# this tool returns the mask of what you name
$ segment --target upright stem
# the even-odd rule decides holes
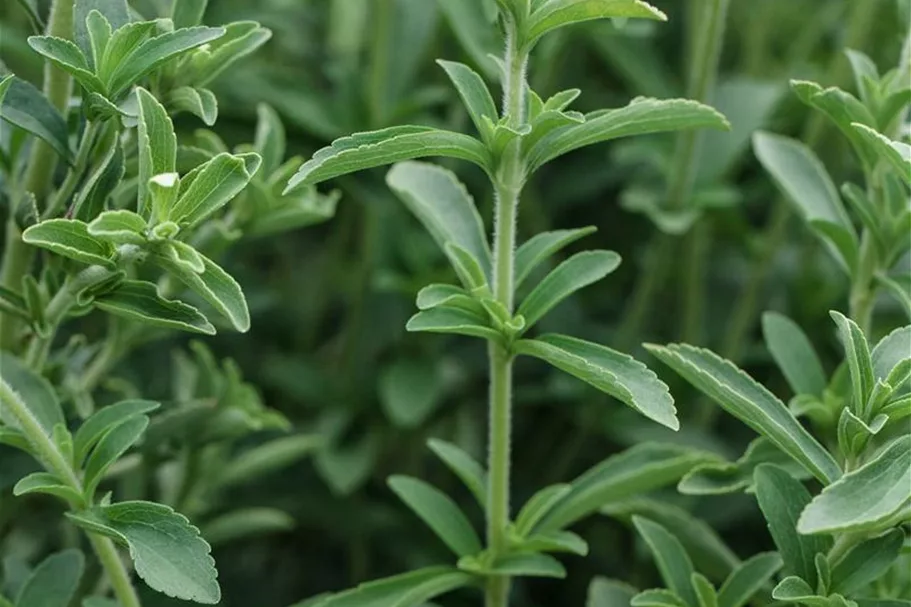
[[[491,342],[489,349],[490,384],[489,423],[489,447],[488,466],[489,476],[487,520],[487,542],[492,558],[496,558],[508,548],[508,530],[510,511],[510,473],[512,410],[512,354],[499,345]],[[511,312],[513,308],[514,290],[514,265],[516,220],[520,194],[524,184],[525,172],[519,141],[514,141],[505,152],[495,181],[496,199],[494,246],[494,296]],[[521,40],[515,23],[508,19],[503,110],[513,126],[519,126],[525,121],[526,93],[525,76],[528,54]],[[509,576],[494,576],[489,578],[486,594],[486,607],[507,607],[510,582]]]
[[[42,464],[62,482],[81,495],[84,493],[82,482],[73,466],[61,452],[45,431],[21,397],[7,382],[0,377],[0,403],[6,407],[18,423]],[[99,535],[88,533],[89,539],[97,556],[105,571],[121,607],[141,607],[139,599],[133,587],[128,573],[111,540]],[[71,503],[71,508],[77,512],[85,508],[86,503]]]
[[[29,271],[34,255],[33,249],[22,241],[20,229],[16,222],[15,208],[11,208],[7,226],[2,265],[0,269],[0,286],[17,291],[20,289],[22,277]],[[57,162],[56,152],[43,141],[35,140],[24,179],[24,191],[30,192],[40,201],[45,197],[50,189]],[[44,76],[44,94],[50,102],[65,118],[71,94],[72,81],[69,74],[46,61]],[[75,0],[53,0],[48,18],[47,35],[67,39],[73,39],[74,9]],[[0,318],[0,349],[14,350],[20,320],[13,316],[4,313]]]

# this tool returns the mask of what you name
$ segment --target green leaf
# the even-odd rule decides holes
[[[461,46],[472,59],[474,63],[482,69],[488,80],[494,80],[499,77],[500,72],[495,59],[496,53],[502,52],[502,43],[499,34],[491,24],[495,21],[496,9],[492,9],[495,17],[491,17],[487,8],[488,0],[467,0],[460,2],[452,2],[448,0],[439,0],[437,4],[453,31]]]
[[[175,172],[177,144],[173,124],[164,107],[152,94],[142,88],[136,88],[139,115],[138,126],[138,138],[139,160],[138,177],[139,189],[138,200],[139,214],[148,219],[151,215],[148,187],[148,181],[158,175]],[[160,221],[166,219],[164,215],[155,219]]]
[[[810,228],[830,249],[836,259],[850,276],[856,275],[858,261],[860,257],[859,250],[859,244],[854,233],[837,224],[821,220],[812,220],[808,222]]]
[[[516,353],[539,358],[624,402],[650,419],[674,430],[679,428],[675,407],[666,385],[644,364],[627,355],[597,344],[562,335],[548,334],[532,340],[518,340],[514,346]]]
[[[459,557],[476,555],[482,548],[480,540],[468,520],[451,498],[432,486],[417,479],[404,476],[391,476],[387,483],[395,494]]]
[[[904,533],[899,529],[893,529],[880,536],[866,540],[850,549],[834,566],[832,570],[832,583],[831,591],[850,596],[862,590],[871,583],[881,578],[897,561],[901,553],[905,540]]]
[[[480,134],[484,134],[486,131],[483,119],[484,115],[495,123],[499,117],[495,103],[483,79],[469,67],[461,63],[441,60],[436,61],[444,69],[458,92],[466,108],[471,119]]]
[[[437,307],[432,309],[420,311],[410,318],[406,326],[406,330],[412,332],[427,332],[457,334],[475,337],[496,342],[502,341],[502,335],[497,331],[489,326],[487,319],[462,309],[447,307]]]
[[[99,409],[80,426],[74,437],[74,463],[81,468],[86,457],[90,451],[106,433],[129,420],[159,408],[159,403],[146,400],[125,400]]]
[[[769,530],[784,563],[784,573],[797,575],[815,585],[817,576],[814,560],[816,554],[821,553],[825,554],[833,544],[831,538],[823,536],[804,536],[797,533],[797,522],[802,510],[810,502],[811,496],[801,483],[790,476],[787,472],[773,465],[761,465],[756,469],[755,478],[757,500],[768,525]]]
[[[700,607],[718,607],[718,599],[716,590],[710,581],[703,575],[699,573],[694,573],[691,577],[691,584],[697,593],[698,599],[698,603]]]
[[[824,166],[812,150],[796,140],[760,131],[753,135],[753,148],[757,157],[782,191],[791,201],[808,223],[817,220],[821,220],[839,226],[852,235],[853,241],[857,240],[853,225]]]
[[[428,446],[459,479],[466,485],[482,508],[486,508],[487,498],[487,473],[479,463],[458,447],[448,442],[437,439],[429,439]]]
[[[453,242],[448,242],[445,247],[446,254],[454,270],[466,289],[473,291],[480,290],[486,288],[488,284],[488,280],[487,275],[479,260],[467,250]]]
[[[693,561],[695,568],[713,579],[724,580],[740,563],[740,559],[722,540],[714,529],[702,520],[696,518],[684,509],[659,498],[633,497],[622,501],[609,503],[599,510],[603,514],[630,523],[635,514],[658,523],[669,529],[673,529],[675,535]]]
[[[224,153],[216,156],[193,172],[194,177],[187,188],[182,187],[178,198],[167,215],[167,219],[183,226],[194,227],[230,202],[244,190],[260,167],[261,161],[260,157],[254,153],[234,155]]]
[[[774,360],[796,394],[810,394],[821,396],[827,385],[826,376],[821,363],[809,339],[799,325],[784,315],[773,312],[766,312],[762,317],[762,326],[765,342]]]
[[[84,558],[81,552],[75,549],[69,549],[52,555],[45,559],[32,573],[26,580],[18,594],[16,601],[16,607],[67,607],[77,591],[84,569]]]
[[[155,21],[141,21],[126,24],[114,31],[106,47],[103,60],[96,67],[96,71],[99,77],[106,85],[110,85],[110,77],[114,71],[121,67],[125,59],[155,32],[159,30],[159,26],[165,27],[166,22]],[[119,95],[111,94],[109,101],[114,102],[120,102]]]
[[[806,581],[798,577],[790,576],[781,581],[774,589],[772,595],[774,599],[790,603],[798,603],[814,607],[822,607],[828,604],[828,601],[823,597],[817,595]]]
[[[59,219],[50,219],[32,226],[23,233],[22,238],[25,242],[87,265],[99,265],[112,269],[117,266],[112,259],[114,253],[113,248],[107,243],[91,235],[85,223],[77,220]]]
[[[104,93],[104,86],[91,69],[85,56],[76,44],[65,39],[49,36],[30,36],[27,43],[33,50],[47,59],[62,70],[68,73],[88,91],[99,93]]]
[[[145,219],[132,211],[122,209],[111,211],[105,211],[100,214],[87,226],[87,230],[90,235],[116,244],[128,243],[133,244],[143,244],[147,241],[145,234],[147,227]]]
[[[436,363],[432,360],[404,358],[397,360],[381,371],[378,386],[378,396],[384,411],[396,427],[413,428],[424,422],[442,402],[443,388]]]
[[[889,377],[894,369],[901,363],[911,358],[911,324],[896,329],[881,339],[873,349],[871,357],[875,380],[879,380]],[[911,382],[905,381],[903,393],[911,393]],[[903,384],[893,384],[893,388],[897,389],[901,388]]]
[[[567,531],[552,531],[543,533],[536,533],[514,542],[514,548],[519,551],[528,552],[563,552],[575,554],[581,556],[587,556],[589,549],[588,544],[577,534]]]
[[[44,31],[46,26],[37,6],[37,0],[18,0],[19,5],[26,14],[31,24],[34,31]]]
[[[741,607],[749,602],[773,577],[783,567],[783,560],[777,552],[765,552],[753,556],[737,567],[725,581],[718,592],[718,607]]]
[[[259,537],[293,529],[296,524],[295,519],[286,512],[272,508],[242,508],[216,517],[205,524],[202,529],[202,535],[214,546],[240,540]]]
[[[267,177],[279,169],[284,158],[286,147],[286,133],[278,113],[271,107],[263,102],[257,105],[257,125],[253,147],[255,152],[262,158],[263,172]]]
[[[523,537],[529,535],[536,528],[538,524],[550,511],[556,505],[572,491],[572,485],[562,483],[544,487],[531,496],[521,509],[515,523],[516,533]]]
[[[200,537],[198,529],[192,526],[186,518],[165,505],[141,501],[129,501],[106,506],[99,506],[83,513],[66,515],[75,523],[91,532],[108,536],[128,547],[138,575],[153,589],[174,598],[208,604],[220,602],[221,594],[209,545]]]
[[[545,260],[570,244],[597,231],[597,227],[590,226],[582,228],[569,230],[561,230],[539,233],[521,245],[516,252],[515,263],[515,285],[518,290],[534,269]]]
[[[150,282],[125,280],[115,290],[96,297],[94,301],[95,306],[111,314],[165,328],[214,335],[217,331],[202,314],[194,307],[179,301],[164,299],[159,293],[156,285]]]
[[[52,436],[54,427],[58,425],[65,425],[64,415],[57,397],[51,385],[42,377],[31,370],[28,366],[8,352],[0,351],[0,368],[2,368],[2,378],[21,398],[35,419],[48,436]],[[0,419],[8,426],[14,429],[21,428],[17,420],[2,402],[0,402]]]
[[[308,607],[421,607],[429,600],[444,593],[473,584],[474,576],[451,567],[442,567],[423,568],[400,575],[364,583],[351,590],[323,598],[312,604],[304,604]]]
[[[690,558],[677,538],[662,526],[645,518],[634,516],[632,520],[634,525],[649,547],[653,555],[662,578],[669,589],[679,596],[691,607],[698,607],[699,603],[691,581],[694,570]]]
[[[642,592],[633,597],[630,603],[631,607],[687,607],[687,603],[675,593],[671,591],[663,589],[650,589]]]
[[[853,392],[853,405],[852,409],[860,419],[867,419],[869,415],[867,405],[876,380],[874,374],[870,350],[865,336],[857,324],[836,311],[831,311],[830,315],[838,326],[841,340],[845,350],[845,356],[850,373]]]
[[[305,163],[291,180],[285,190],[285,194],[299,186],[316,184],[343,175],[370,168],[392,164],[400,161],[425,157],[440,156],[454,157],[470,161],[486,169],[489,162],[487,150],[480,141],[463,134],[420,126],[399,126],[376,131],[354,134],[334,141],[331,145],[316,152],[311,159]]]
[[[24,80],[14,77],[6,86],[8,87],[0,105],[0,117],[11,124],[22,129],[47,143],[68,163],[73,163],[73,154],[69,147],[68,130],[66,123],[58,111],[38,89]]]
[[[416,305],[419,310],[427,310],[439,307],[457,308],[483,318],[488,314],[479,300],[471,295],[463,288],[453,285],[436,283],[426,286],[419,291],[416,300]]]
[[[841,476],[841,469],[826,449],[817,442],[790,413],[785,405],[770,392],[733,364],[710,351],[683,344],[674,344],[664,347],[647,344],[648,350],[727,411],[761,434],[803,466],[824,484],[829,484]]]
[[[542,532],[561,529],[611,503],[639,494],[654,490],[674,483],[694,466],[715,459],[715,456],[696,450],[669,444],[643,443],[612,456],[587,471],[572,482],[569,491],[554,500],[545,513],[540,515],[540,522],[528,531]]]
[[[527,327],[531,327],[553,308],[575,292],[600,280],[615,270],[621,262],[620,256],[612,251],[584,251],[574,255],[559,265],[542,280],[522,302],[516,313],[525,317]]]
[[[250,327],[250,318],[247,303],[240,285],[226,272],[214,262],[200,253],[197,253],[205,266],[203,272],[197,273],[189,269],[183,264],[177,263],[166,257],[158,255],[154,258],[158,263],[190,289],[209,303],[230,322],[234,329],[242,333],[248,331]]]
[[[105,210],[108,201],[115,189],[121,182],[125,172],[124,155],[119,141],[116,137],[101,162],[89,176],[75,200],[73,215],[75,219],[88,222],[94,219]]]
[[[213,126],[217,120],[218,110],[217,98],[209,89],[184,86],[170,91],[167,97],[167,105],[174,113],[187,112],[198,117],[208,126]]]
[[[903,435],[892,442],[877,454],[875,458],[831,484],[812,500],[801,515],[796,529],[803,534],[817,534],[875,529],[886,524],[911,502],[911,435]]]
[[[79,491],[65,484],[53,474],[45,472],[35,472],[19,480],[13,488],[13,496],[19,496],[34,493],[41,493],[56,496],[71,504],[83,505],[84,501],[83,497]]]
[[[503,555],[488,566],[482,569],[483,573],[490,576],[531,577],[538,577],[562,579],[566,577],[566,571],[562,564],[553,557],[545,554],[516,552]]]
[[[624,582],[619,581],[602,577],[595,577],[589,585],[585,607],[630,607],[630,601],[636,595],[636,590]]]
[[[10,74],[0,78],[0,108],[2,108],[3,102],[7,91],[14,82],[14,76]]]
[[[224,26],[225,34],[206,47],[204,52],[197,52],[189,66],[187,81],[196,86],[204,86],[209,84],[238,60],[251,54],[266,43],[272,36],[271,30],[261,27],[259,23],[252,21],[237,21]]]
[[[558,129],[542,139],[529,150],[527,160],[530,173],[536,170],[544,164],[564,154],[580,148],[621,137],[700,128],[729,128],[725,118],[712,108],[693,101],[677,99],[665,100],[646,98],[636,98],[628,105],[622,108],[598,111],[585,115],[585,123]]]
[[[326,442],[324,438],[314,434],[297,434],[272,440],[251,449],[246,450],[232,460],[229,467],[225,469],[218,483],[219,487],[236,486],[257,479],[293,464],[313,453]]]
[[[174,0],[172,4],[171,18],[176,28],[187,28],[199,25],[202,21],[204,15],[208,4],[208,0]]]
[[[452,243],[469,252],[479,263],[489,284],[492,265],[491,255],[482,220],[473,200],[465,187],[452,172],[432,164],[415,162],[404,162],[395,165],[387,174],[386,181],[391,189],[418,219],[444,252],[447,245]]]
[[[85,495],[90,499],[94,496],[96,489],[102,480],[105,472],[139,440],[149,424],[149,417],[140,414],[121,423],[105,433],[91,452],[86,463],[84,478]]]
[[[111,97],[115,97],[166,62],[189,50],[203,45],[219,38],[225,34],[225,28],[194,27],[167,32],[147,40],[125,57],[112,72],[106,83]]]
[[[533,43],[546,34],[558,28],[590,20],[609,18],[642,18],[662,21],[666,21],[667,17],[663,12],[641,0],[549,0],[545,2],[539,2],[529,17],[527,35],[528,42]]]
[[[125,0],[79,0],[75,3],[74,18],[74,39],[76,43],[89,60],[89,64],[97,74],[103,61],[103,54],[111,33],[127,24],[131,21],[130,10]],[[97,35],[99,31],[98,26],[101,26],[101,31],[107,31],[105,39],[100,40]]]
[[[851,125],[857,133],[877,154],[881,158],[891,165],[907,185],[911,186],[911,146],[903,142],[891,140],[868,126],[858,123],[852,123]]]

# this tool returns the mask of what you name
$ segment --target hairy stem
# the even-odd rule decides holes
[[[17,421],[21,430],[35,451],[42,464],[62,482],[80,494],[84,494],[82,482],[73,466],[61,452],[45,431],[21,397],[7,382],[0,377],[0,401]],[[99,535],[88,533],[88,537],[98,558],[104,569],[121,607],[141,607],[140,601],[133,587],[128,573],[111,540]],[[70,505],[75,512],[82,510],[88,505],[84,503],[74,503]]]
[[[489,476],[487,522],[487,543],[493,559],[503,553],[508,545],[508,530],[510,511],[510,485],[512,406],[512,354],[493,342],[489,347],[490,384],[489,421],[489,449],[488,464]],[[514,292],[514,264],[517,210],[525,175],[520,145],[516,140],[505,153],[495,182],[496,198],[494,249],[494,296],[511,312],[513,308]],[[517,25],[510,18],[507,22],[507,39],[503,110],[513,126],[520,126],[525,120],[526,93],[525,77],[528,55],[520,39]],[[486,607],[507,607],[511,579],[506,576],[491,576],[486,591]]]
[[[35,251],[21,240],[21,232],[17,223],[15,209],[11,207],[7,225],[2,267],[0,271],[0,286],[17,291],[20,287],[22,277],[30,270]],[[50,189],[57,162],[57,154],[49,145],[37,139],[33,145],[24,180],[24,191],[31,192],[39,202],[45,197]],[[66,118],[72,83],[71,76],[47,61],[45,65],[43,92],[52,105]],[[75,0],[53,0],[48,18],[47,35],[68,39],[73,39],[74,10]],[[0,349],[13,350],[16,346],[16,338],[21,320],[8,314],[0,314]]]

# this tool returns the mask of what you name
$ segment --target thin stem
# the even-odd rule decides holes
[[[82,483],[77,473],[45,431],[21,397],[7,382],[0,377],[0,403],[6,406],[16,420],[32,446],[43,465],[61,481],[81,495],[84,493]],[[132,585],[127,571],[110,539],[91,533],[87,533],[89,540],[111,583],[121,607],[141,607],[139,599]],[[72,509],[78,512],[86,507],[86,503],[71,503]]]
[[[0,286],[17,291],[20,287],[22,278],[29,270],[34,256],[34,249],[22,241],[20,228],[16,223],[16,210],[13,206],[8,217],[2,267],[0,271]],[[49,145],[39,140],[35,140],[24,179],[24,190],[33,194],[40,202],[50,189],[57,162],[57,154]],[[43,91],[45,96],[65,119],[71,94],[72,80],[69,74],[47,61],[45,65]],[[73,39],[74,10],[75,0],[53,0],[48,18],[47,35],[67,39]],[[20,319],[3,313],[0,317],[0,349],[9,350],[15,349]]]
[[[491,343],[489,347],[490,382],[488,471],[489,475],[487,521],[487,542],[491,557],[495,559],[508,548],[508,531],[510,511],[510,486],[512,403],[512,354],[499,345]],[[494,244],[494,294],[497,300],[511,312],[514,304],[514,268],[516,220],[519,200],[525,177],[525,170],[519,143],[515,141],[505,152],[495,183],[496,201]],[[518,26],[510,18],[507,22],[507,40],[503,111],[513,126],[519,126],[525,121],[526,93],[525,77],[528,55],[518,35]],[[492,576],[487,580],[486,607],[507,607],[511,580],[509,576]]]

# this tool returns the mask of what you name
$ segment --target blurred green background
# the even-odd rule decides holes
[[[671,386],[682,419],[680,433],[665,431],[593,389],[528,359],[518,365],[513,498],[519,504],[543,484],[567,480],[611,454],[647,438],[698,445],[737,458],[752,435],[742,425],[708,406],[640,348],[641,342],[683,339],[719,350],[784,397],[788,389],[761,342],[757,311],[784,311],[809,333],[832,369],[841,356],[828,309],[845,309],[847,281],[814,238],[795,220],[750,151],[749,134],[758,127],[804,139],[821,156],[836,183],[859,178],[844,140],[788,92],[788,79],[809,79],[854,90],[844,47],[862,49],[885,71],[896,63],[908,18],[893,0],[732,0],[714,103],[733,123],[732,133],[711,135],[702,142],[696,194],[703,209],[698,229],[708,230],[706,264],[688,276],[689,239],[663,236],[642,209],[662,196],[675,149],[673,137],[648,137],[589,148],[553,162],[533,178],[521,203],[519,235],[594,224],[600,230],[577,248],[609,248],[624,256],[620,270],[548,315],[545,326],[637,353]],[[486,360],[483,345],[466,339],[404,332],[419,287],[448,279],[451,270],[430,238],[385,187],[382,169],[329,183],[343,194],[335,218],[319,226],[243,243],[224,263],[243,286],[253,313],[253,330],[245,335],[223,333],[208,343],[217,359],[231,358],[264,403],[284,414],[299,431],[321,437],[324,444],[305,459],[204,500],[208,514],[264,505],[288,513],[291,527],[218,542],[215,551],[227,607],[283,607],[305,597],[446,559],[444,548],[387,489],[384,478],[393,473],[418,475],[451,493],[482,524],[468,493],[424,447],[428,437],[446,438],[482,458],[486,428]],[[493,81],[494,67],[487,55],[502,46],[476,0],[210,0],[206,24],[253,18],[274,31],[271,42],[215,82],[221,113],[215,129],[230,145],[252,140],[258,102],[273,106],[286,122],[289,152],[306,156],[340,135],[404,123],[435,124],[470,133],[470,123],[435,58],[468,62]],[[578,86],[580,111],[619,106],[636,96],[685,96],[690,1],[654,0],[670,23],[601,23],[562,30],[536,49],[529,80],[542,96]],[[658,581],[653,563],[624,522],[602,515],[580,525],[593,550],[587,558],[567,557],[568,580],[520,583],[516,606],[582,605],[590,578],[602,574],[648,588]],[[660,499],[683,506],[711,524],[740,557],[773,547],[753,499],[746,495],[699,499],[668,492]],[[47,551],[63,526],[52,502],[39,499],[0,508],[0,533],[8,568]],[[137,350],[114,374],[149,398],[176,399],[175,351],[185,351],[185,337],[175,336]],[[25,42],[30,25],[14,1],[0,4],[0,58],[17,74],[38,83],[42,64]],[[475,168],[453,163],[488,220],[492,201],[483,175]],[[10,450],[1,452],[0,487],[3,503],[20,471]],[[900,310],[885,298],[876,318],[883,328],[899,324]],[[695,283],[702,301],[695,318],[685,322],[682,311]],[[131,1],[145,16],[167,14],[166,1]],[[282,434],[269,431],[248,435],[230,449],[243,449]],[[656,246],[674,246],[673,263],[653,268]],[[187,134],[204,126],[192,117],[181,117],[176,127]],[[145,603],[151,607],[174,603],[150,593]],[[446,605],[472,605],[473,597],[456,595]]]

